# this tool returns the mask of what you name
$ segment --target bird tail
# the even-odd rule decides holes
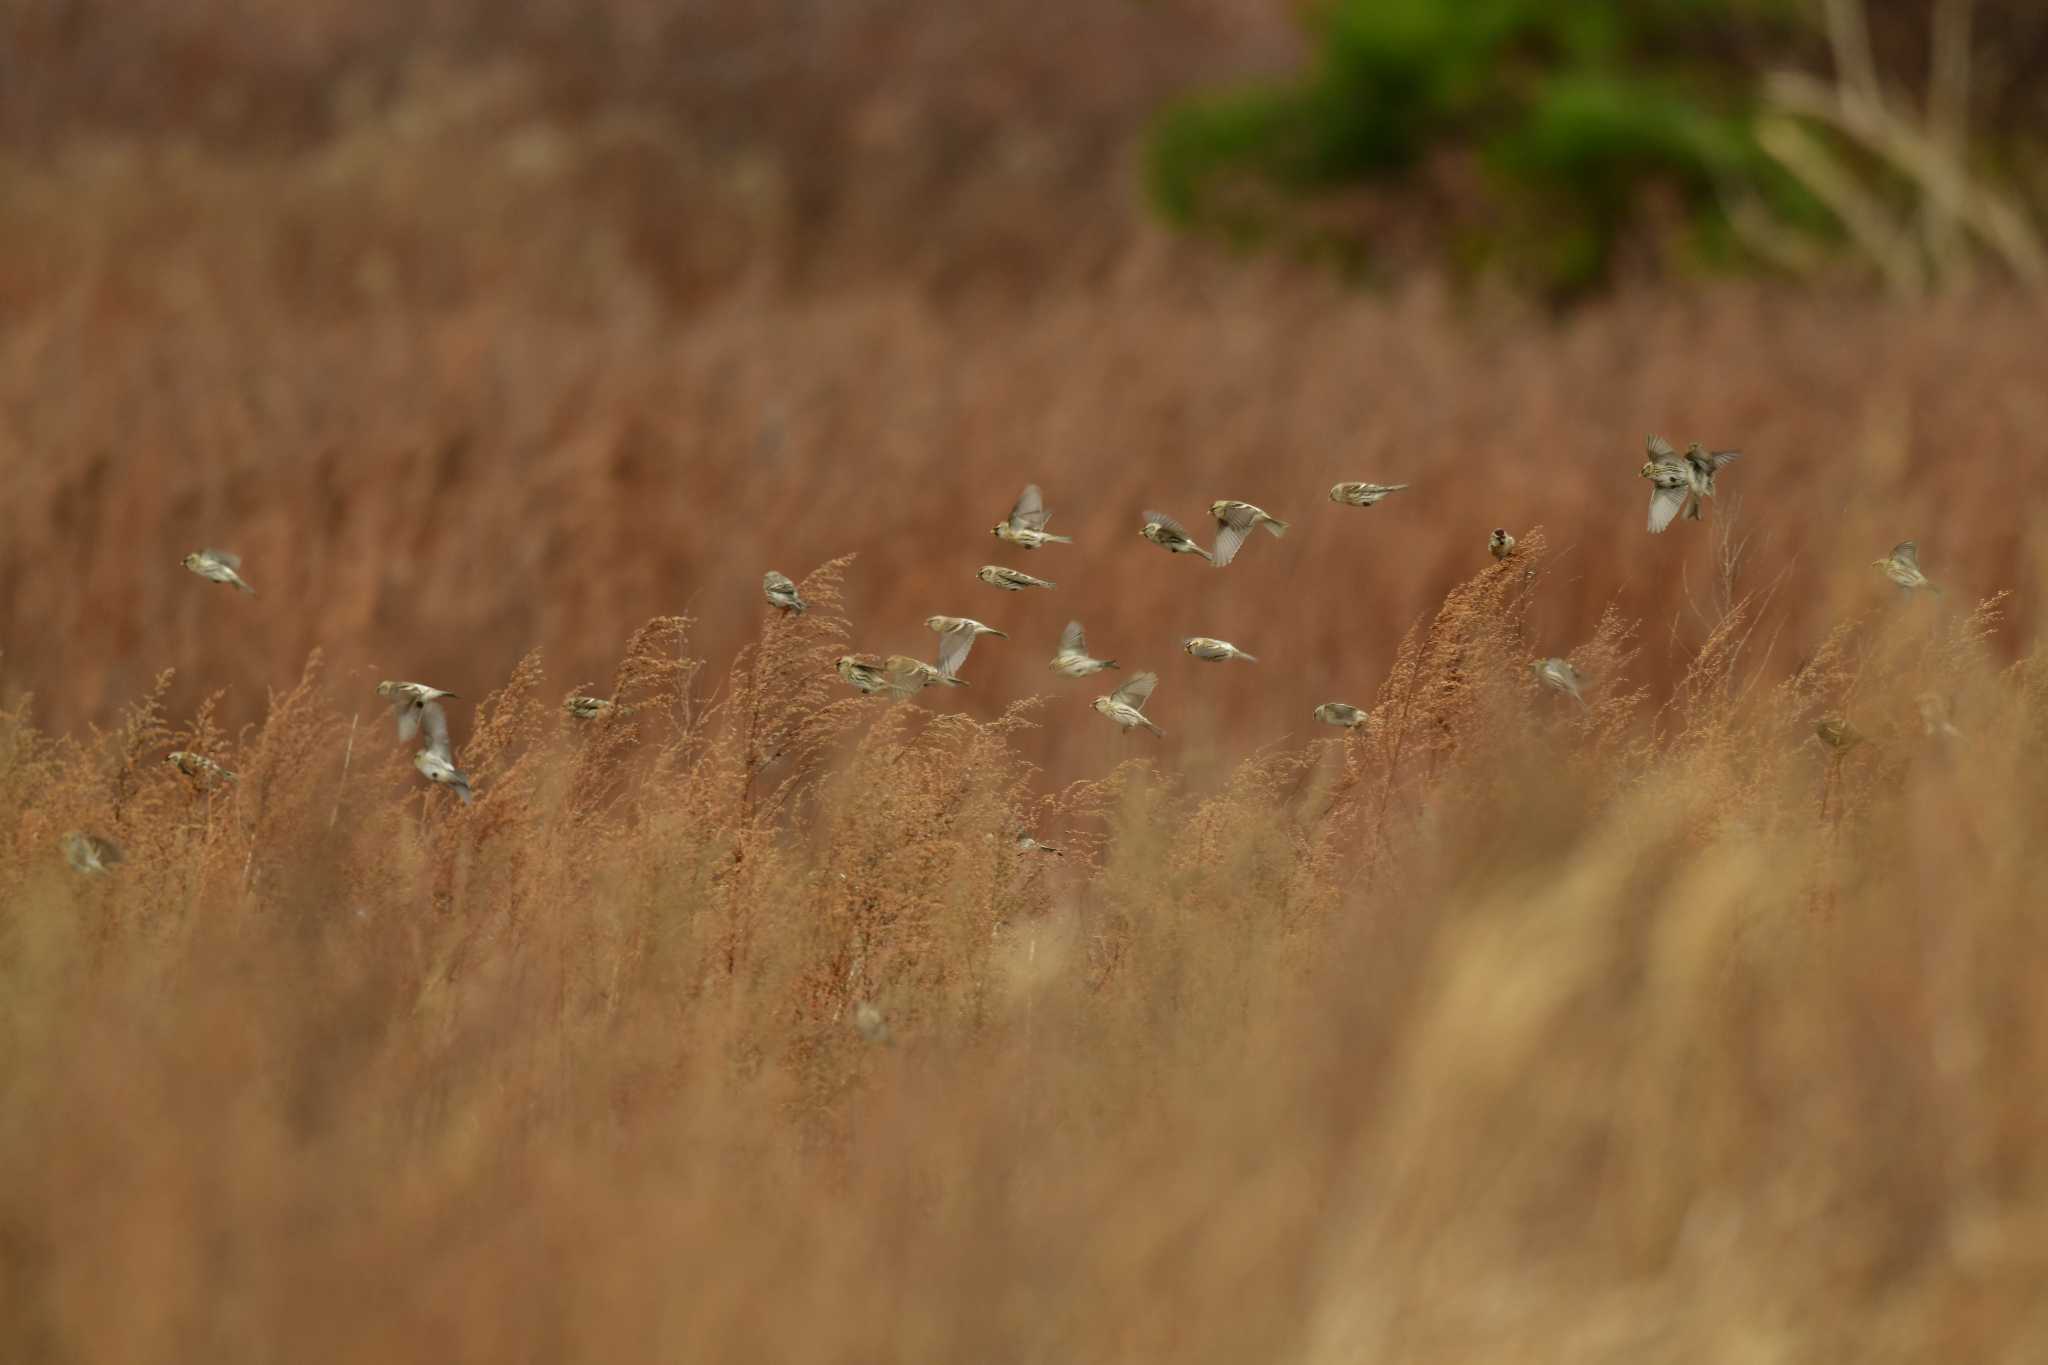
[[[1684,513],[1685,519],[1694,520],[1701,519],[1701,509],[1702,505],[1700,496],[1696,493],[1691,496]]]
[[[1065,543],[1069,544],[1073,543],[1073,537],[1048,533],[1042,533],[1048,541],[1056,543]]]
[[[1163,729],[1149,719],[1141,716],[1141,723],[1156,736],[1164,738],[1164,733]]]
[[[1048,589],[1053,589],[1057,587],[1056,583],[1041,579],[1036,581],[1039,586]]]
[[[1009,638],[1006,632],[990,628],[985,633],[1001,638]]]
[[[1251,662],[1258,662],[1257,656],[1238,649],[1236,657]]]
[[[233,580],[239,590],[243,593],[249,595],[256,595],[256,590],[244,580],[237,576]]]
[[[946,686],[959,687],[969,686],[968,680],[953,675],[940,673],[936,675],[937,681]]]
[[[1209,550],[1191,541],[1190,544],[1194,552],[1198,554],[1213,565],[1217,562],[1213,553]]]
[[[1115,669],[1119,668],[1119,664],[1117,660],[1111,659],[1101,661],[1103,669]]]
[[[1283,537],[1290,528],[1290,524],[1282,520],[1269,517],[1263,524],[1266,530],[1277,538]]]

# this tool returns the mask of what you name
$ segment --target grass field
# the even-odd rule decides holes
[[[421,51],[400,0],[109,6],[0,6],[0,39],[24,58],[0,95],[0,1360],[606,1361],[2019,1362],[2048,1358],[2047,779],[2038,307],[1988,286],[1908,308],[1827,284],[1642,277],[1569,317],[1416,278],[1377,293],[1164,238],[1138,208],[1129,148],[1148,108],[1183,84],[1294,60],[1286,16],[1254,2],[658,5],[438,2]],[[931,655],[927,614],[974,615],[1012,633],[975,646],[964,689],[862,699],[830,667],[846,651]],[[1161,738],[1121,735],[1045,665],[1070,616],[1124,672],[1158,669]],[[1703,524],[1645,535],[1647,432],[1744,449]],[[383,677],[445,686],[472,806],[422,784],[372,687]],[[1137,539],[1146,507],[1197,523],[1216,497],[1248,499],[1295,523],[1218,572]],[[1025,555],[987,534],[1028,479],[1077,543]],[[1902,597],[1869,562],[1911,536],[1942,596]],[[202,582],[178,562],[205,544],[240,551],[255,598]],[[1586,709],[1540,686],[1527,665],[1557,654],[1592,678]],[[126,856],[103,876],[66,865],[67,830],[111,838]],[[989,561],[1056,580],[1053,592],[1001,596],[972,578]],[[1261,662],[1203,666],[1177,651],[1191,632],[1233,639]],[[784,620],[759,595],[769,567],[801,580],[813,611]],[[1326,501],[1340,478],[1413,484],[1370,511]],[[201,790],[163,760],[201,752],[237,775]],[[577,691],[636,708],[583,725],[559,709]],[[1349,735],[1310,719],[1328,699],[1373,710]],[[1505,565],[1483,552],[1495,525],[1523,538]],[[1841,751],[1815,737],[1828,718],[1864,737]]]

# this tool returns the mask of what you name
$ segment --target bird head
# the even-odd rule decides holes
[[[376,685],[375,692],[381,697],[389,698],[393,695],[398,685],[394,680],[383,680]]]
[[[1006,524],[999,523],[991,528],[991,535],[997,538],[1001,538],[1006,528]]]
[[[1639,476],[1645,478],[1655,478],[1659,466],[1653,461],[1647,461],[1640,467]]]
[[[1224,500],[1217,500],[1211,504],[1209,509],[1211,517],[1221,518],[1226,504]]]
[[[1143,538],[1155,541],[1161,529],[1159,523],[1149,521],[1140,527],[1138,534]]]
[[[945,618],[936,614],[926,618],[924,623],[929,630],[938,631],[944,629]]]
[[[186,555],[181,562],[183,566],[189,569],[197,569],[202,562],[200,555],[195,552]]]

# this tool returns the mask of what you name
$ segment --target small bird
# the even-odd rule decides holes
[[[853,1016],[853,1022],[856,1029],[867,1042],[878,1044],[888,1044],[892,1039],[885,1017],[877,1007],[865,1000],[856,1005]]]
[[[1825,744],[1839,753],[1845,753],[1863,741],[1864,736],[1852,726],[1844,716],[1828,716],[1820,719],[1815,726],[1815,734]]]
[[[1368,713],[1355,706],[1339,702],[1327,702],[1316,707],[1313,714],[1317,720],[1327,724],[1352,729],[1365,724],[1368,719]]]
[[[574,694],[564,700],[564,711],[572,717],[581,720],[591,720],[605,714],[611,714],[622,718],[634,714],[636,708],[628,705],[621,705],[612,700]]]
[[[1061,634],[1057,650],[1049,664],[1050,668],[1066,677],[1079,678],[1118,667],[1116,659],[1100,660],[1088,656],[1082,624],[1077,620],[1071,620]]]
[[[1056,584],[1016,570],[996,565],[985,565],[978,570],[976,576],[985,583],[1004,591],[1022,591],[1028,588],[1054,589]]]
[[[1662,437],[1652,434],[1645,439],[1649,458],[1639,469],[1639,476],[1651,481],[1652,489],[1647,529],[1653,534],[1661,533],[1677,518],[1697,503],[1695,487],[1696,471],[1688,461],[1680,456]]]
[[[1516,538],[1508,533],[1504,528],[1494,528],[1489,541],[1489,551],[1496,560],[1504,560],[1512,554],[1516,544]]]
[[[377,695],[391,702],[397,722],[398,736],[401,742],[410,741],[418,731],[423,716],[429,706],[439,710],[438,702],[443,698],[459,699],[457,694],[414,682],[385,680],[378,683],[375,689]]]
[[[422,709],[420,718],[426,733],[426,745],[414,755],[414,767],[432,783],[451,788],[465,805],[472,801],[472,792],[468,777],[457,769],[453,761],[452,748],[445,712],[437,704],[430,704]]]
[[[1041,492],[1036,484],[1026,486],[1006,520],[995,525],[991,533],[996,537],[1025,549],[1035,549],[1049,543],[1072,543],[1072,537],[1050,534],[1044,530],[1050,515],[1044,508]]]
[[[931,664],[900,654],[886,658],[883,668],[887,684],[893,691],[903,695],[913,694],[930,685],[964,687],[969,685],[967,681],[947,673]]]
[[[1148,511],[1143,514],[1143,521],[1139,533],[1144,538],[1174,554],[1195,554],[1213,563],[1217,562],[1211,552],[1192,540],[1178,522],[1162,513]]]
[[[1933,584],[1919,568],[1916,542],[1910,540],[1897,544],[1886,557],[1873,561],[1873,566],[1883,569],[1888,578],[1907,593],[1921,588],[1938,594],[1941,590]]]
[[[1183,651],[1198,660],[1218,662],[1234,659],[1242,659],[1249,662],[1258,662],[1255,656],[1228,642],[1208,637],[1189,637],[1183,640]]]
[[[1683,458],[1692,480],[1693,495],[1688,516],[1696,520],[1701,518],[1701,498],[1715,496],[1715,477],[1721,468],[1741,457],[1740,451],[1707,451],[1698,441],[1690,443]]]
[[[205,549],[188,555],[182,560],[183,565],[195,574],[214,582],[233,585],[245,594],[254,595],[256,590],[237,573],[241,562],[238,556],[224,551]]]
[[[166,756],[166,760],[192,781],[198,790],[212,790],[220,781],[237,781],[236,774],[226,769],[211,759],[199,754],[187,751],[173,751]]]
[[[1572,696],[1583,706],[1587,705],[1581,691],[1587,680],[1573,666],[1563,659],[1554,657],[1532,661],[1531,666],[1537,677],[1543,684]]]
[[[1110,694],[1095,699],[1092,707],[1120,726],[1126,733],[1134,727],[1141,725],[1162,738],[1165,733],[1141,710],[1157,685],[1157,674],[1148,671],[1133,676]]]
[[[839,657],[835,663],[836,670],[847,683],[864,694],[874,694],[892,686],[881,666],[861,660],[853,655]]]
[[[114,842],[98,836],[74,830],[62,835],[60,841],[67,863],[75,870],[84,875],[104,875],[114,866],[123,860],[122,850]]]
[[[1950,710],[1948,702],[1938,693],[1931,691],[1919,694],[1916,701],[1923,723],[1924,732],[1929,738],[1958,739],[1963,735],[1949,720]]]
[[[1384,485],[1367,482],[1339,482],[1330,489],[1330,500],[1337,503],[1363,507],[1370,507],[1394,492],[1408,489],[1408,484]]]
[[[925,625],[941,637],[937,662],[938,670],[949,678],[957,674],[979,636],[986,634],[1008,639],[1006,633],[972,619],[935,615],[926,618]]]
[[[1053,856],[1064,856],[1058,847],[1038,841],[1028,832],[1020,831],[1015,838],[1015,848],[1022,853],[1041,853]]]
[[[799,615],[807,610],[808,604],[800,595],[793,581],[779,571],[771,570],[764,575],[763,586],[767,602],[786,613]]]
[[[1289,529],[1289,524],[1248,503],[1232,500],[1217,500],[1210,505],[1210,514],[1219,523],[1212,562],[1218,567],[1225,566],[1233,560],[1244,542],[1254,529],[1262,526],[1276,538],[1283,537]]]

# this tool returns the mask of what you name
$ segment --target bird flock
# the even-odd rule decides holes
[[[937,636],[936,658],[842,656],[834,662],[838,677],[862,694],[903,697],[930,686],[967,687],[961,671],[978,639],[1009,639],[1007,632],[970,617],[931,615],[923,623]],[[1639,476],[1651,483],[1647,531],[1660,535],[1678,520],[1702,520],[1704,502],[1715,495],[1717,477],[1741,452],[1711,450],[1694,441],[1682,453],[1660,436],[1650,435]],[[470,780],[456,763],[444,701],[461,699],[453,692],[412,681],[383,680],[374,691],[392,707],[400,743],[424,736],[412,760],[419,775],[467,804],[475,798]],[[1172,555],[1195,556],[1220,569],[1233,562],[1256,530],[1284,538],[1290,523],[1248,502],[1219,498],[1207,510],[1216,527],[1210,547],[1202,544],[1176,519],[1157,510],[1142,513],[1138,535]],[[1038,485],[1027,485],[1006,518],[990,528],[994,539],[1027,552],[1074,542],[1072,537],[1047,531],[1050,516]],[[1157,673],[1143,670],[1092,702],[1093,708],[1125,733],[1141,728],[1159,737],[1166,733],[1144,710],[1159,683]],[[1081,621],[1071,619],[1062,630],[1048,667],[1059,676],[1080,679],[1121,667],[1116,659],[1091,656]],[[72,830],[59,843],[69,865],[84,875],[104,875],[123,860],[121,848],[99,835]],[[235,553],[204,548],[183,557],[182,566],[201,578],[255,596]],[[1920,567],[1917,543],[1908,539],[1872,563],[1904,592],[1940,593]],[[210,793],[236,781],[236,775],[205,755],[179,750],[164,760],[200,792]],[[1590,680],[1564,658],[1550,657],[1529,664],[1539,682],[1586,706]],[[1369,508],[1410,486],[1348,480],[1331,486],[1328,499],[1340,505]],[[999,591],[1056,590],[1057,583],[1013,568],[986,563],[975,576]],[[1188,656],[1204,662],[1257,662],[1256,656],[1226,640],[1194,635],[1181,642]],[[767,603],[785,614],[800,615],[810,606],[788,576],[772,569],[763,576]],[[632,713],[633,708],[605,697],[571,696],[563,709],[578,721]],[[1370,712],[1333,700],[1313,708],[1317,722],[1350,730],[1369,723]],[[1840,753],[1863,738],[1841,717],[1828,717],[1815,728],[1818,739]],[[1942,698],[1928,693],[1919,702],[1930,734],[1955,735]],[[1497,562],[1513,558],[1517,540],[1505,528],[1495,528],[1487,545]],[[1020,834],[1020,847],[1055,851]]]

